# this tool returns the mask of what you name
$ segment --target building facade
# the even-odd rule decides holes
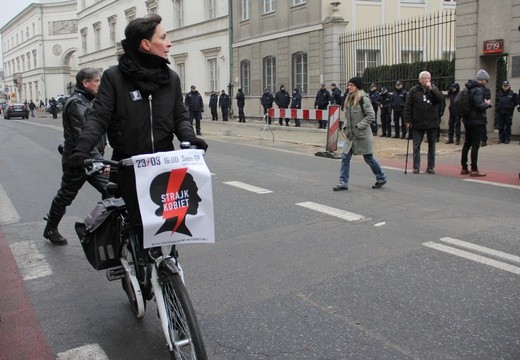
[[[288,91],[298,88],[303,97],[302,108],[313,108],[314,98],[322,83],[337,83],[343,92],[346,79],[361,74],[355,67],[386,65],[377,56],[377,49],[358,49],[354,66],[351,70],[341,63],[339,40],[346,32],[396,22],[401,19],[419,17],[449,9],[454,9],[456,1],[428,0],[350,0],[345,1],[297,0],[278,1],[272,0],[232,0],[232,6],[233,88],[241,87],[251,101],[247,111],[259,117],[262,113],[259,99],[265,87],[275,93],[283,83]],[[412,62],[420,49],[406,49],[402,54],[397,62]],[[398,44],[400,49],[406,48],[405,44]],[[379,49],[386,44],[378,44]]]
[[[158,14],[163,18],[162,22],[172,43],[172,49],[170,53],[170,66],[180,75],[183,92],[189,92],[191,85],[196,85],[202,95],[206,98],[204,102],[207,106],[210,92],[226,89],[229,82],[229,30],[227,0],[170,0],[166,1],[152,0],[141,1],[133,0],[78,0],[79,67],[92,66],[104,70],[117,64],[118,57],[122,52],[121,41],[124,37],[124,29],[130,20],[152,13]]]
[[[32,3],[19,14],[0,29],[0,35],[2,39],[4,80],[4,90],[9,100],[15,102],[47,100],[58,95],[66,93],[74,82],[74,78],[78,68],[76,55],[78,43],[76,9],[76,1],[49,1],[45,3]]]
[[[457,4],[455,77],[461,86],[469,79],[473,79],[478,69],[485,69],[490,75],[490,80],[487,86],[491,91],[492,105],[496,104],[496,94],[501,87],[502,81],[508,80],[513,91],[518,92],[520,85],[520,0],[502,0],[499,7],[495,1],[459,0]],[[487,127],[488,133],[493,132],[495,125],[494,105],[487,113],[488,122]],[[515,111],[513,118],[512,134],[520,135],[520,115]]]

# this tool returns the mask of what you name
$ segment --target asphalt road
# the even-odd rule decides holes
[[[389,183],[379,190],[370,189],[375,179],[361,158],[354,158],[348,192],[332,192],[338,176],[339,161],[314,156],[297,144],[286,144],[279,148],[262,146],[256,141],[237,141],[208,136],[210,148],[205,158],[212,173],[217,243],[180,246],[181,262],[186,273],[188,289],[198,315],[210,359],[516,359],[520,357],[520,262],[518,212],[519,189],[468,182],[440,175],[405,176],[402,171],[386,169]],[[69,240],[69,246],[55,247],[41,237],[44,216],[57,189],[61,173],[56,146],[62,135],[59,120],[0,121],[0,186],[19,219],[9,210],[10,220],[0,226],[0,231],[12,252],[22,275],[36,262],[47,265],[41,276],[22,282],[46,341],[58,358],[83,358],[74,352],[89,346],[110,359],[161,359],[167,356],[153,301],[149,304],[144,320],[134,319],[119,282],[107,282],[105,275],[90,268],[72,228],[75,221],[81,221],[93,207],[98,197],[94,190],[86,186],[69,209],[59,229]],[[22,256],[27,249],[42,256],[36,260]],[[255,192],[246,185],[268,190]]]

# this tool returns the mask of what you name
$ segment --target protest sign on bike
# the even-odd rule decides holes
[[[210,172],[204,160],[203,150],[191,149],[173,151],[134,156],[132,160],[136,176],[136,186],[143,226],[144,242],[144,248],[183,243],[215,243],[213,202],[211,178]]]

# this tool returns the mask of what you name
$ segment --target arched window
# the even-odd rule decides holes
[[[250,88],[250,61],[248,60],[242,60],[240,64],[240,70],[241,82],[240,80],[242,91],[243,89],[244,94],[250,94],[251,89]]]
[[[292,55],[292,76],[294,88],[298,89],[302,95],[308,93],[308,71],[307,54],[303,52],[298,52]]]

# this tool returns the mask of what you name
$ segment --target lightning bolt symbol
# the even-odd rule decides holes
[[[182,168],[180,169],[175,169],[171,171],[167,187],[166,192],[170,194],[179,192],[181,184],[183,182],[188,169],[186,168]],[[174,209],[163,211],[163,219],[167,219],[177,217],[177,221],[176,224],[172,230],[172,235],[184,220],[186,214],[188,210],[188,206],[185,206]],[[170,199],[170,202],[175,202],[176,199]],[[169,206],[165,208],[170,208]]]

